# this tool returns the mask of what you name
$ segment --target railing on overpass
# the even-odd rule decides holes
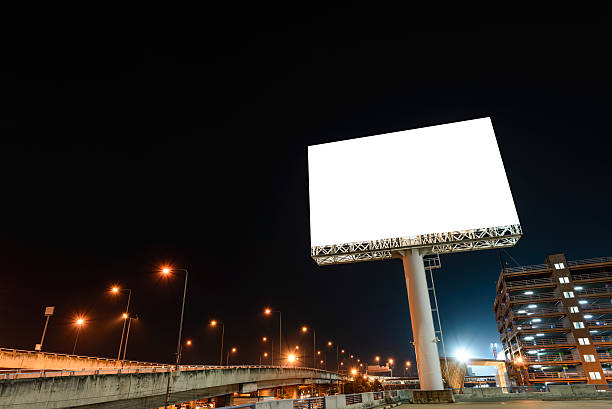
[[[86,370],[26,370],[20,369],[0,370],[0,380],[15,379],[52,377],[71,376],[103,375],[114,374],[160,373],[177,371],[174,365],[166,365],[164,366],[109,368]],[[178,371],[220,370],[247,369],[295,369],[308,370],[331,374],[336,374],[336,372],[310,368],[306,367],[296,367],[264,365],[238,365],[230,366],[208,365],[180,365]]]
[[[28,354],[34,356],[42,356],[57,357],[89,360],[94,361],[100,361],[112,363],[114,362],[123,364],[125,366],[172,366],[171,364],[154,363],[142,361],[122,360],[117,360],[113,358],[87,356],[71,354],[49,352],[43,351],[19,350],[21,349],[4,348],[0,347],[0,352]]]

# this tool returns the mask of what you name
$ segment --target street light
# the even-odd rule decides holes
[[[230,352],[232,353],[236,353],[238,348],[234,347],[229,351],[227,352],[226,357],[226,366],[229,366],[229,362]]]
[[[220,362],[219,364],[221,367],[222,363],[222,354],[223,350],[224,334],[224,324],[225,323],[221,322],[221,339],[220,358]],[[213,320],[210,321],[210,325],[211,327],[215,327],[219,324],[218,321],[213,319]]]
[[[182,333],[185,300],[188,278],[188,269],[179,269],[171,268],[167,266],[161,267],[161,273],[167,276],[173,271],[181,271],[185,272],[184,291],[183,293],[182,304],[180,320],[178,338],[177,342],[176,363],[176,369],[178,369],[180,364],[180,353]]]
[[[274,365],[274,339],[271,337],[264,336],[263,338],[262,336],[262,341],[265,342],[271,341],[271,365]]]
[[[113,286],[110,290],[112,294],[117,295],[122,292],[127,292],[128,294],[127,302],[125,312],[122,316],[124,320],[122,332],[119,349],[117,357],[117,360],[119,360],[121,356],[121,352],[123,344],[124,336],[126,328],[126,321],[129,315],[129,309],[131,298],[131,293],[132,293],[131,289],[123,289],[117,286]]]
[[[75,325],[77,326],[77,330],[76,334],[75,341],[73,348],[72,354],[74,355],[75,353],[78,340],[81,328],[85,323],[85,318],[83,317],[78,317],[75,321]]]
[[[55,306],[47,306],[45,309],[44,317],[45,315],[46,319],[40,343],[35,345],[35,350],[38,351],[42,351],[43,344],[48,324],[50,318],[54,313]]]
[[[313,368],[316,368],[316,331],[313,327],[312,329],[313,335]],[[306,326],[302,326],[301,330],[305,335],[308,331],[310,329]]]
[[[127,347],[129,336],[131,325],[132,320],[136,320],[138,319],[138,315],[128,316],[128,322],[127,331],[124,348],[123,349],[123,355],[122,360],[125,360],[125,358]],[[126,315],[128,314],[124,314],[124,316]]]
[[[296,356],[293,354],[289,354],[287,358],[287,359],[290,364],[293,364],[296,360]]]
[[[269,316],[273,313],[278,313],[279,315],[279,340],[278,344],[279,354],[279,362],[281,362],[282,355],[282,317],[281,312],[277,310],[273,310],[269,307],[264,308],[264,314]]]

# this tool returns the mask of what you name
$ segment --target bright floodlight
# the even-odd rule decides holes
[[[490,118],[478,119],[317,145],[308,147],[311,244],[313,257],[320,264],[329,264],[390,258],[391,251],[419,247],[433,248],[432,252],[441,253],[510,246],[515,245],[522,232]]]
[[[460,362],[466,362],[469,360],[470,356],[469,352],[466,349],[462,348],[461,348],[456,351],[455,356]]]

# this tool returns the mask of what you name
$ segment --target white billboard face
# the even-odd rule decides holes
[[[489,118],[479,119],[311,146],[308,147],[311,247],[441,233],[520,224],[491,122]]]

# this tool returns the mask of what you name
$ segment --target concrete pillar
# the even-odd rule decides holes
[[[417,249],[402,251],[402,258],[408,295],[410,311],[420,386],[420,390],[443,390],[443,385],[440,363],[427,282],[424,266],[423,257]]]

